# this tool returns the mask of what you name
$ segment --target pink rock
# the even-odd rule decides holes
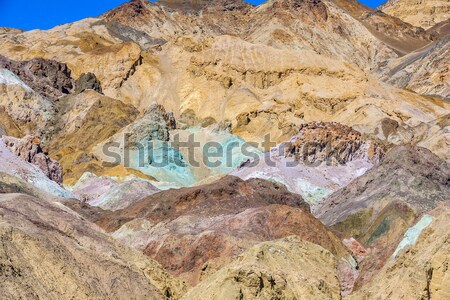
[[[39,167],[44,173],[48,178],[56,182],[61,185],[63,180],[63,175],[62,168],[58,162],[52,159],[45,154],[40,145],[40,139],[33,136],[28,135],[22,138],[16,138],[7,136],[3,136],[3,140],[8,149],[16,155],[25,161],[33,164]]]

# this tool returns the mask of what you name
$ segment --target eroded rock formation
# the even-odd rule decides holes
[[[12,152],[22,159],[39,167],[44,173],[48,178],[58,183],[58,184],[62,184],[63,178],[63,171],[60,164],[55,160],[51,159],[43,150],[41,146],[41,141],[36,137],[28,135],[20,139],[18,138],[3,136],[2,140],[11,152]]]

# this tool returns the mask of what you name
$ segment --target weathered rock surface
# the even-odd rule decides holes
[[[418,93],[435,97],[437,96],[450,101],[450,69],[448,66],[448,59],[450,55],[450,35],[445,37],[424,48],[420,49],[400,58],[390,61],[388,65],[390,70],[385,76],[386,81],[398,87],[412,90]]]
[[[410,146],[398,146],[388,152],[380,164],[324,200],[323,204],[315,210],[315,214],[324,224],[353,237],[364,244],[369,249],[370,253],[360,264],[361,275],[358,279],[357,287],[361,287],[375,275],[384,265],[395,250],[406,230],[419,220],[422,215],[437,207],[449,199],[450,188],[449,181],[450,170],[447,162],[440,159],[428,150],[423,148]]]
[[[172,113],[165,111],[164,105],[153,104],[144,112],[143,116],[125,128],[115,136],[111,138],[112,141],[126,138],[127,144],[123,147],[130,148],[134,148],[139,143],[143,145],[152,140],[169,141],[169,130],[175,129],[176,123]]]
[[[64,166],[64,183],[74,185],[72,194],[45,176],[55,171],[47,157],[37,162],[45,172],[29,162],[44,153],[34,145],[12,146],[21,159],[0,142],[0,191],[6,200],[0,200],[0,223],[5,226],[0,258],[0,297],[52,298],[180,298],[186,290],[182,283],[173,281],[158,265],[116,243],[85,220],[97,223],[119,240],[158,260],[166,270],[196,286],[185,298],[214,299],[228,298],[247,299],[337,299],[354,291],[369,299],[415,295],[422,298],[447,297],[446,242],[443,217],[429,211],[449,199],[448,139],[450,110],[448,81],[448,12],[444,1],[388,1],[384,12],[372,10],[352,0],[274,0],[255,6],[242,1],[208,1],[168,0],[153,2],[133,0],[101,16],[45,30],[23,31],[0,28],[0,65],[12,70],[0,69],[0,133],[20,138],[28,133],[41,138],[44,148]],[[267,135],[285,151],[255,152],[262,162],[253,170],[238,150],[230,167],[211,168],[206,162],[195,169],[181,143],[166,146],[176,136],[199,136],[200,146],[212,141],[224,147],[249,141],[262,142]],[[130,161],[106,151],[104,146],[123,140],[124,133],[130,133],[129,143],[118,150],[136,150],[135,142],[158,141],[157,147],[168,151],[146,157],[149,162],[141,169],[135,167],[142,157],[133,151]],[[61,197],[82,199],[63,201],[83,216],[82,218],[58,204],[39,201]],[[154,167],[153,161],[172,154],[166,167]],[[316,167],[301,163],[293,168],[285,166],[303,156]],[[192,155],[201,162],[204,154],[198,146]],[[415,146],[394,147],[384,159],[382,150],[407,143]],[[159,191],[155,186],[163,188],[198,185],[177,190]],[[223,176],[241,164],[233,174],[249,181]],[[324,225],[310,213],[310,207],[330,228]],[[429,235],[427,250],[420,239]],[[39,198],[12,195],[15,191]]]
[[[99,93],[102,93],[101,83],[97,78],[94,73],[85,73],[81,74],[79,78],[76,80],[75,85],[75,93],[80,93],[87,89],[91,89]]]
[[[203,212],[204,216],[230,212],[236,213],[251,207],[257,207],[272,204],[288,205],[309,211],[309,205],[303,201],[301,196],[290,193],[282,186],[262,180],[256,179],[245,181],[233,176],[227,176],[215,183],[197,187],[170,190],[142,199],[125,210],[117,211],[105,217],[101,224],[106,230],[111,231],[116,230],[127,221],[131,220],[137,217],[147,218],[153,221],[161,221],[167,219],[173,219],[183,215],[188,211],[193,214]]]
[[[71,198],[74,196],[58,184],[57,182],[50,180],[38,166],[31,163],[11,152],[11,151],[5,144],[1,138],[0,140],[0,158],[1,162],[0,167],[0,171],[9,175],[17,177],[23,180],[37,189],[39,189],[46,193],[56,196],[67,198]],[[46,156],[41,157],[45,162],[49,162],[51,166],[56,166],[49,161]],[[44,167],[49,165],[38,162]],[[55,173],[51,174],[55,176]]]
[[[3,106],[1,107],[0,108],[0,116],[1,136],[6,135],[10,136],[19,137],[23,136],[23,134],[20,129],[11,117],[6,111],[5,107]]]
[[[54,118],[56,109],[54,103],[48,99],[43,97],[34,91],[15,74],[8,70],[0,68],[0,105],[2,113],[2,120],[6,119],[5,125],[14,131],[29,134],[45,137],[49,135],[48,129],[50,125],[50,121]]]
[[[21,194],[2,194],[0,198],[0,238],[2,242],[0,248],[0,263],[1,267],[0,294],[1,298],[54,299],[92,298],[113,299],[125,297],[129,299],[163,299],[163,292],[171,294],[170,285],[163,286],[170,282],[170,278],[156,263],[115,241],[103,233],[95,226],[84,220],[72,211],[60,204]]]
[[[42,188],[40,189],[26,181],[16,176],[8,174],[2,171],[0,173],[0,194],[11,194],[16,193],[23,194],[42,199],[46,199],[50,201],[59,201],[61,198],[58,196],[45,191]],[[67,201],[73,201],[72,199]]]
[[[63,171],[59,163],[51,158],[45,153],[41,147],[40,140],[36,137],[28,135],[20,139],[12,137],[5,136],[4,135],[2,139],[8,149],[13,153],[25,161],[35,165],[39,167],[48,178],[54,181],[59,184],[62,184],[63,178]]]
[[[63,166],[65,182],[73,182],[79,179],[84,172],[91,172],[98,173],[106,167],[92,155],[91,150],[96,144],[110,137],[137,118],[138,112],[133,106],[124,103],[118,100],[107,97],[92,90],[87,90],[79,94],[67,96],[61,99],[58,103],[59,111],[53,122],[54,131],[52,140],[48,144],[49,151]]]
[[[115,212],[107,212],[93,213],[89,207],[80,207],[76,202],[68,204],[88,218],[92,218],[99,225],[112,233],[114,237],[140,250],[159,261],[168,271],[185,279],[192,284],[196,284],[213,273],[246,249],[259,242],[281,238],[294,234],[301,238],[323,246],[338,257],[345,259],[340,263],[350,265],[350,258],[346,249],[333,234],[309,213],[309,207],[299,195],[289,193],[284,187],[263,180],[255,179],[244,181],[234,177],[226,177],[214,183],[198,187],[164,191],[137,201],[126,208]]]
[[[142,180],[132,179],[127,181],[119,183],[104,194],[101,197],[90,203],[91,205],[100,207],[104,209],[112,210],[116,210],[123,209],[127,207],[141,199],[157,193],[161,191],[149,182]]]
[[[290,140],[285,147],[286,151],[286,156],[293,156],[298,159],[313,165],[325,163],[328,165],[335,164],[344,164],[353,160],[364,159],[377,165],[384,153],[380,146],[373,142],[364,139],[360,133],[352,128],[338,123],[313,122],[300,125],[299,133]]]
[[[448,221],[450,217],[450,208],[448,202],[429,214],[429,216],[433,221],[421,232],[416,233],[418,239],[414,244],[400,252],[397,257],[390,257],[386,264],[378,274],[366,285],[349,298],[351,299],[383,299],[392,298],[399,299],[403,298],[414,299],[447,299],[450,295],[450,277],[448,265],[450,246]]]
[[[230,174],[246,179],[253,178],[260,178],[282,183],[291,191],[300,194],[313,208],[324,198],[333,192],[347,185],[353,180],[363,174],[381,159],[383,151],[377,143],[366,139],[358,132],[347,126],[337,123],[313,122],[300,125],[299,133],[286,142],[279,145],[275,148],[253,160],[248,160]]]
[[[440,159],[428,150],[420,147],[406,146],[398,146],[389,151],[379,165],[373,168],[346,187],[327,198],[324,202],[322,207],[317,211],[320,219],[327,225],[337,224],[359,211],[370,207],[378,211],[373,205],[383,205],[389,199],[407,203],[416,213],[422,213],[435,208],[441,202],[447,200],[450,189],[449,179],[450,169],[448,163]],[[370,226],[367,222],[364,226]]]
[[[154,186],[149,182],[141,179],[133,178],[136,176],[130,176],[122,182],[118,182],[111,177],[100,177],[88,172],[83,175],[71,189],[75,195],[77,195],[81,202],[86,202],[93,206],[97,206],[107,210],[116,210],[125,208],[138,200],[156,193],[160,190]]]
[[[440,22],[450,19],[450,3],[445,0],[431,0],[425,1],[403,0],[390,0],[378,8],[386,13],[399,18],[408,23],[427,29]]]
[[[399,144],[424,139],[430,140],[426,147],[439,149],[443,139],[428,139],[429,135],[434,129],[426,125],[448,113],[448,103],[419,96],[380,82],[377,77],[391,71],[387,66],[390,61],[423,47],[431,42],[430,33],[352,2],[334,1],[292,1],[278,0],[255,7],[241,2],[216,1],[206,6],[199,2],[149,3],[145,1],[134,1],[125,4],[97,19],[88,19],[40,32],[9,32],[1,36],[1,53],[16,60],[24,60],[41,57],[66,63],[72,71],[74,78],[79,78],[81,74],[91,72],[102,82],[102,89],[105,95],[133,105],[142,113],[154,102],[162,105],[176,117],[192,111],[200,122],[231,123],[233,132],[250,141],[261,141],[265,134],[270,133],[276,142],[283,142],[293,136],[301,123],[312,121],[337,121],[353,127],[365,134],[373,135],[383,119],[392,118],[409,131],[394,143]],[[414,89],[425,94],[442,94],[441,79],[432,79],[422,88]],[[186,4],[201,7],[200,11],[183,9]]]
[[[257,244],[237,257],[235,261],[225,266],[188,292],[182,299],[220,300],[237,299],[341,299],[339,282],[337,278],[336,267],[337,261],[333,254],[319,246],[302,240],[297,237],[292,236],[279,240]]]
[[[60,97],[71,92],[74,86],[74,82],[71,76],[71,72],[67,65],[56,61],[39,58],[32,59],[27,61],[15,61],[0,55],[0,68],[4,68],[7,69],[18,76],[23,81],[35,91],[47,99],[55,100]]]

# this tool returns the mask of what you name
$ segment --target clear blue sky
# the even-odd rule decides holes
[[[7,27],[18,28],[27,30],[36,29],[48,29],[58,25],[79,20],[88,17],[95,17],[127,1],[128,0],[74,0],[70,1],[60,0],[43,0],[39,1],[33,0],[0,0],[0,27]],[[387,0],[359,0],[363,3],[371,7],[376,7]],[[250,3],[257,4],[265,2],[261,0],[249,0]]]

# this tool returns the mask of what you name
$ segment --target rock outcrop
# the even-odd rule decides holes
[[[64,95],[68,94],[73,90],[74,82],[71,76],[71,72],[67,65],[56,61],[39,58],[32,59],[27,61],[15,61],[0,55],[0,68],[5,68],[15,74],[24,82],[43,97],[54,100]]]
[[[172,113],[166,111],[163,105],[153,104],[145,111],[143,116],[122,130],[119,134],[126,135],[128,144],[123,145],[128,148],[133,148],[137,142],[145,145],[145,143],[152,140],[169,141],[169,130],[172,130],[176,128],[176,122]]]
[[[383,155],[383,150],[376,142],[366,139],[358,132],[350,127],[337,123],[313,122],[300,125],[299,133],[286,142],[257,157],[257,159],[250,159],[238,167],[232,174],[244,179],[259,178],[270,180],[284,184],[290,191],[300,194],[314,208],[324,198],[333,192],[347,185],[353,180],[363,174],[372,167],[377,164]]]
[[[449,178],[450,170],[447,162],[440,159],[428,150],[423,148],[410,146],[399,146],[388,152],[380,164],[352,182],[347,186],[329,196],[315,211],[315,215],[325,224],[337,230],[354,237],[368,247],[370,254],[360,264],[361,275],[358,279],[357,286],[362,286],[374,276],[383,266],[395,250],[406,230],[419,220],[426,213],[447,201],[450,190]]]
[[[16,75],[9,70],[0,68],[0,111],[7,113],[2,119],[6,119],[5,125],[9,125],[8,127],[16,131],[27,134],[31,134],[47,138],[50,134],[50,122],[55,117],[56,111],[55,104],[50,100],[42,96],[33,90]]]
[[[41,169],[48,178],[56,182],[61,185],[63,180],[63,171],[60,165],[57,161],[50,158],[43,150],[41,146],[39,138],[32,136],[28,135],[20,139],[18,138],[3,136],[2,140],[11,152],[15,154],[22,159],[30,163],[35,165]]]
[[[426,228],[416,234],[417,241],[412,245],[400,252],[397,257],[390,257],[386,264],[378,274],[366,285],[348,299],[361,299],[366,300],[373,299],[400,298],[423,299],[447,299],[450,295],[450,276],[448,266],[449,255],[450,249],[448,221],[450,217],[450,209],[448,202],[429,214],[431,222]]]
[[[420,147],[406,146],[398,146],[388,152],[381,163],[353,182],[346,187],[327,198],[318,212],[318,216],[326,225],[332,225],[341,222],[360,211],[376,205],[385,205],[387,200],[404,202],[417,213],[422,213],[435,208],[441,202],[447,200],[450,189],[449,178],[450,171],[448,163],[440,159],[428,150]],[[369,223],[363,225],[370,227]],[[381,210],[377,208],[374,212]]]
[[[80,93],[88,89],[91,89],[99,93],[102,93],[101,83],[97,78],[94,73],[85,73],[81,74],[79,78],[76,80],[75,85],[75,93]]]
[[[101,141],[105,140],[119,131],[137,118],[138,112],[133,106],[124,103],[118,100],[107,97],[92,90],[85,90],[84,92],[74,95],[70,95],[61,99],[58,103],[59,111],[53,122],[54,131],[52,140],[48,144],[48,148],[53,157],[59,161],[63,167],[65,180],[72,183],[77,180],[86,172],[93,172],[101,176],[102,169],[109,168],[97,160],[91,153],[92,148]],[[110,165],[110,169],[118,164]]]
[[[319,165],[325,162],[327,165],[336,164],[345,164],[350,161],[360,159],[365,159],[377,165],[383,155],[383,151],[381,147],[374,142],[365,140],[359,132],[347,126],[337,123],[313,122],[300,125],[299,134],[293,137],[286,145],[286,156],[293,156],[297,159],[312,165]]]
[[[40,166],[42,166],[49,175],[58,177],[60,169],[58,168],[58,164],[50,159],[45,155],[36,150],[37,146],[36,144],[25,142],[28,140],[18,140],[12,139],[13,143],[11,149],[16,150],[14,147],[21,146],[25,146],[24,148],[18,147],[18,154],[22,153],[27,155],[31,154],[35,154],[32,161],[36,162],[38,165],[33,164],[29,162],[29,156],[22,158],[13,153],[5,144],[1,138],[0,140],[0,157],[1,161],[0,168],[0,172],[19,178],[32,186],[36,189],[48,194],[59,197],[70,198],[74,196],[62,187],[56,182],[48,178]]]

